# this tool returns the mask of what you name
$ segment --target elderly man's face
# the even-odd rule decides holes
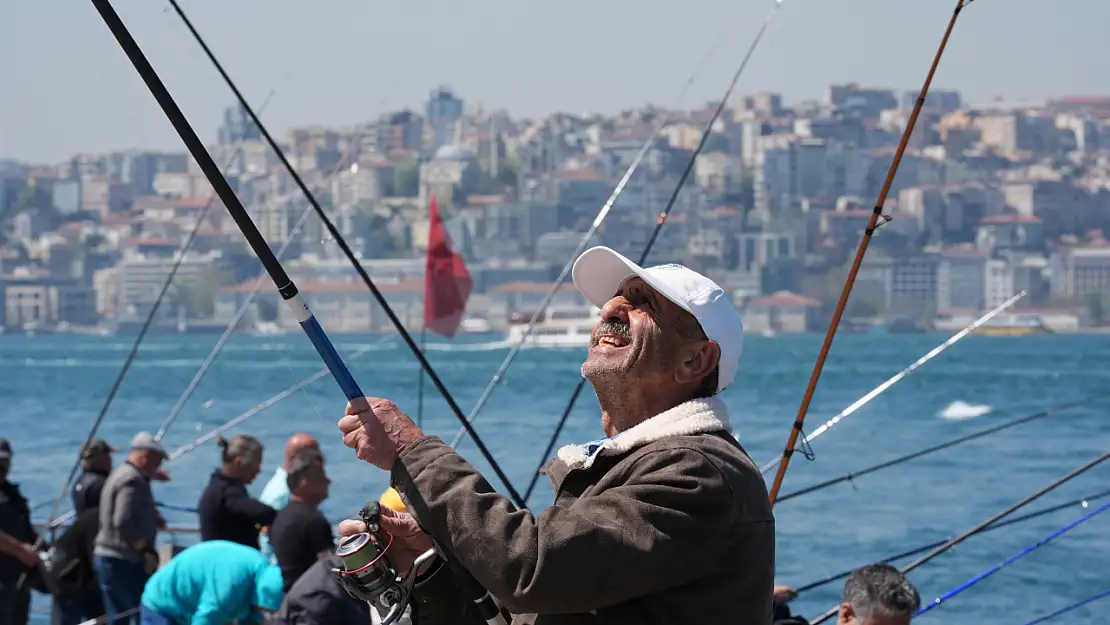
[[[673,383],[686,358],[680,351],[683,347],[706,342],[690,338],[701,331],[693,317],[655,291],[640,278],[631,278],[624,283],[618,293],[601,309],[601,320],[594,329],[587,358],[582,367],[582,374],[593,383],[596,388],[613,384],[627,384],[653,379],[660,383]]]

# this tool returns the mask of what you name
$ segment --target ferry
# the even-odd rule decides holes
[[[987,336],[1023,336],[1054,333],[1051,329],[1046,326],[1042,318],[1038,315],[1034,315],[1017,313],[1000,315],[985,323],[975,330],[976,334]],[[939,331],[949,331],[954,327],[965,325],[963,317],[958,315],[940,315],[934,322],[935,329]]]
[[[600,319],[600,311],[599,307],[549,307],[540,317],[526,338],[525,332],[534,313],[530,311],[510,314],[507,338],[510,344],[515,345],[523,341],[523,345],[529,347],[554,348],[567,348],[588,347],[593,330]]]
[[[474,334],[483,334],[492,332],[493,329],[489,321],[483,318],[475,317],[469,317],[464,319],[460,322],[459,331],[463,333]]]

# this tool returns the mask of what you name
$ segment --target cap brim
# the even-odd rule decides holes
[[[631,260],[608,247],[598,246],[585,251],[576,261],[572,269],[572,275],[575,286],[591,304],[600,308],[616,295],[623,283],[630,277],[638,277],[642,279],[656,291],[683,309],[690,312],[687,306],[678,298],[673,295],[666,286],[657,282],[646,271]]]

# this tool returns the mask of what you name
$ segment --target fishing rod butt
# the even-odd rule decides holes
[[[285,301],[301,328],[312,344],[323,362],[349,401],[365,397],[356,381],[332,342],[310,309],[308,305],[291,284],[292,292],[291,296],[286,297]]]

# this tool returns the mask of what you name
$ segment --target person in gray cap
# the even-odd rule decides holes
[[[98,507],[103,487],[112,469],[112,453],[119,451],[103,439],[94,437],[82,450],[81,461],[82,472],[79,476],[73,488],[71,495],[75,513],[79,515],[86,510]]]
[[[132,439],[130,452],[126,461],[112,471],[105,483],[101,494],[99,510],[100,527],[95,540],[94,563],[104,601],[105,615],[109,622],[125,623],[129,620],[139,624],[139,609],[146,580],[151,572],[149,558],[154,553],[154,545],[158,530],[164,523],[156,507],[150,483],[167,457],[163,446],[148,432],[140,432]]]
[[[35,566],[38,560],[32,545],[37,539],[31,524],[29,506],[16,484],[11,483],[8,479],[13,454],[10,442],[6,439],[0,439],[0,623],[15,625],[26,625],[29,618],[31,585],[27,584],[19,585],[19,580]]]
[[[382,509],[380,528],[392,534],[393,564],[403,569],[435,542],[447,559],[431,560],[417,574],[413,608],[417,625],[428,623],[427,607],[456,624],[479,622],[465,619],[467,598],[484,599],[466,573],[515,616],[514,625],[626,624],[653,625],[771,625],[776,532],[766,486],[759,470],[731,432],[729,410],[717,395],[735,381],[742,349],[743,325],[728,293],[705,276],[678,264],[642,267],[609,248],[595,247],[580,255],[573,267],[573,281],[586,300],[601,309],[580,372],[592,385],[599,402],[601,439],[562,447],[544,469],[556,495],[554,504],[536,513],[518,509],[453,449],[435,436],[426,435],[397,405],[383,398],[354,398],[338,426],[359,459],[391,472],[391,485],[404,499],[408,513]],[[342,537],[367,530],[364,522],[351,519],[339,525]]]

